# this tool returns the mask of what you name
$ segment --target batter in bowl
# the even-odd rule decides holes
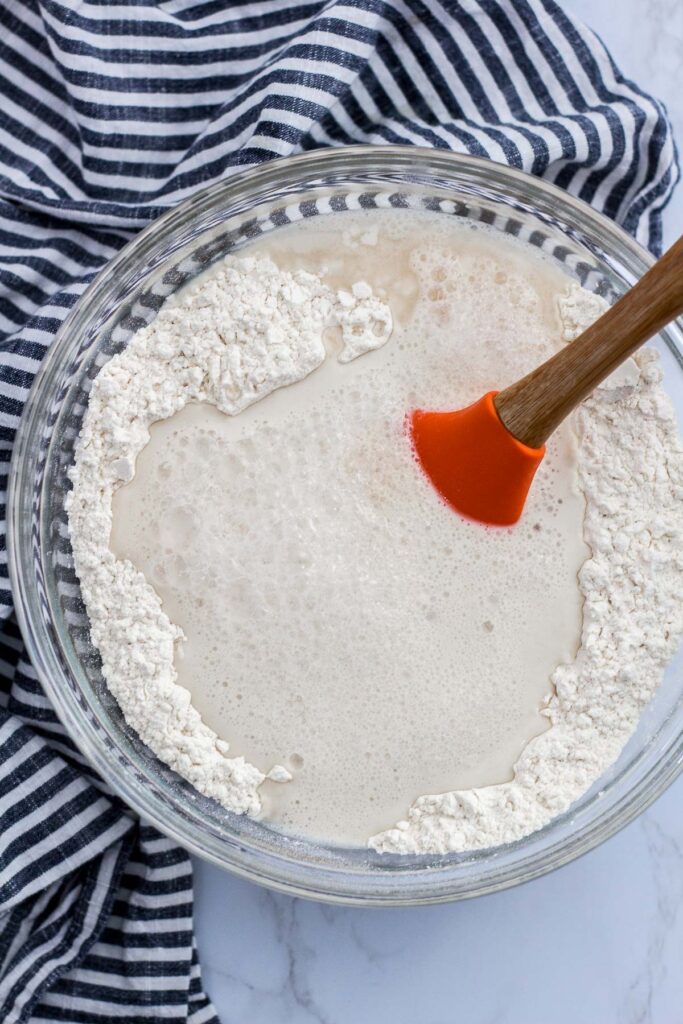
[[[673,565],[640,586],[644,560],[639,547],[628,594],[633,610],[654,598],[667,623],[665,640],[631,689],[621,681],[643,643],[619,609],[625,554],[589,528],[597,515],[602,532],[615,468],[629,476],[628,458],[614,453],[620,425],[650,431],[655,463],[638,486],[651,489],[665,528],[650,535],[646,555],[664,559],[681,514],[663,492],[681,468],[674,427],[647,354],[604,388],[582,414],[580,445],[570,424],[555,435],[520,524],[511,530],[488,529],[461,519],[439,501],[413,459],[404,428],[405,413],[416,406],[455,408],[493,386],[503,387],[540,362],[599,313],[600,303],[531,249],[429,213],[378,212],[315,218],[248,247],[252,262],[231,262],[227,281],[214,271],[165,308],[142,339],[148,364],[182,358],[174,379],[199,371],[163,407],[149,413],[124,455],[107,444],[107,396],[137,385],[124,366],[140,336],[98,378],[79,455],[70,520],[76,563],[108,682],[129,720],[162,759],[229,808],[267,818],[276,827],[330,841],[404,852],[442,852],[488,845],[527,834],[568,805],[615,759],[655,686],[680,626]],[[109,514],[110,550],[95,552],[82,541],[92,517],[83,457],[98,446],[97,466],[114,466],[109,496],[91,495]],[[270,275],[285,303],[241,338],[256,300],[222,332],[219,313]],[[122,599],[98,616],[101,585],[90,566],[94,557],[120,580]],[[208,307],[218,316],[216,349],[198,355],[191,339],[206,326]],[[318,326],[297,350],[295,310],[310,302]],[[152,615],[157,632],[155,658],[136,668],[131,654],[151,649],[143,623]],[[620,657],[611,660],[595,644],[607,630]],[[602,553],[617,571],[613,580],[594,577]],[[648,498],[627,479],[636,505],[647,512]],[[278,345],[284,355],[260,375]],[[111,610],[122,620],[114,637]]]

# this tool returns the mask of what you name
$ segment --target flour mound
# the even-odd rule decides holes
[[[104,676],[128,723],[160,759],[204,793],[233,811],[257,816],[262,808],[258,790],[266,775],[241,757],[229,758],[229,745],[204,724],[187,690],[177,684],[173,648],[183,635],[164,612],[155,590],[129,561],[117,560],[109,548],[114,490],[133,476],[136,458],[148,441],[151,423],[170,417],[189,402],[208,402],[232,416],[279,388],[303,379],[326,359],[324,332],[329,327],[341,328],[343,347],[338,359],[345,362],[387,342],[393,327],[390,311],[362,281],[349,292],[334,294],[315,274],[281,271],[268,258],[227,258],[221,266],[166,302],[153,322],[135,334],[126,349],[108,362],[95,379],[76,452],[67,507],[74,562],[90,622],[91,639],[101,656]],[[282,765],[274,765],[267,775],[272,781],[287,782],[292,776]]]
[[[592,554],[583,566],[578,580],[584,600],[582,643],[574,663],[559,665],[552,677],[553,690],[544,711],[552,727],[528,743],[514,768],[513,781],[489,787],[420,797],[411,807],[407,819],[369,839],[371,847],[381,852],[435,854],[484,848],[514,841],[534,832],[570,806],[613,764],[636,728],[643,709],[654,694],[683,632],[683,604],[679,598],[683,564],[683,452],[671,403],[661,387],[657,352],[645,348],[614,374],[581,406],[575,418],[579,444],[579,482],[586,499],[584,536]],[[574,338],[605,310],[605,302],[573,285],[557,302],[565,340]]]

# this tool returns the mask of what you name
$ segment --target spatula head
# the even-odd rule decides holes
[[[416,410],[410,415],[410,430],[416,458],[441,497],[461,515],[488,525],[508,526],[517,522],[522,513],[529,488],[535,473],[545,453],[545,447],[529,448],[514,437],[502,423],[493,401],[497,392],[490,392],[468,408],[452,412],[435,412]]]

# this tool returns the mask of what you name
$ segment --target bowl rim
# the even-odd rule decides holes
[[[582,855],[618,831],[643,810],[683,771],[683,742],[665,767],[660,760],[627,795],[637,790],[639,799],[619,799],[609,814],[570,836],[552,858],[543,850],[494,879],[456,891],[429,883],[447,869],[427,870],[434,857],[419,858],[418,884],[402,895],[387,885],[385,894],[377,888],[382,876],[397,878],[387,857],[387,873],[348,874],[349,883],[332,885],[325,869],[300,861],[301,877],[293,879],[270,863],[268,872],[256,867],[249,857],[228,860],[207,849],[189,828],[180,833],[164,811],[163,799],[147,801],[110,767],[102,747],[85,741],[75,702],[66,698],[39,644],[31,614],[31,598],[22,572],[18,520],[22,487],[26,474],[30,444],[41,424],[37,418],[75,321],[93,296],[115,278],[133,252],[141,259],[148,244],[174,224],[212,208],[216,200],[246,189],[280,184],[285,174],[303,174],[376,170],[408,173],[413,182],[421,173],[466,179],[469,174],[480,185],[483,177],[493,190],[492,197],[515,184],[520,192],[533,192],[528,209],[538,217],[568,214],[567,229],[598,231],[613,249],[622,248],[643,274],[655,259],[616,223],[550,182],[484,158],[417,146],[362,146],[322,149],[276,159],[239,171],[197,192],[165,212],[136,234],[99,272],[77,300],[57,332],[38,369],[17,427],[9,473],[7,512],[7,540],[9,575],[16,616],[30,661],[60,721],[73,742],[113,790],[134,811],[191,853],[267,887],[294,895],[332,902],[362,905],[404,905],[434,903],[475,896],[516,885],[546,873]],[[661,333],[683,370],[683,337],[678,326]],[[463,862],[490,861],[518,844],[480,851]],[[541,837],[571,814],[571,809],[531,836]],[[370,879],[369,887],[357,884],[361,878]],[[272,852],[268,860],[277,862],[279,855]],[[264,854],[256,848],[255,856],[258,861]],[[235,845],[244,853],[242,838]],[[398,871],[406,879],[412,872]],[[282,862],[291,868],[289,857]]]

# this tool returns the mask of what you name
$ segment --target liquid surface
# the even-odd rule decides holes
[[[546,358],[560,343],[554,296],[568,284],[562,272],[524,248],[479,231],[456,227],[444,217],[403,211],[337,215],[286,228],[248,248],[270,254],[280,266],[322,272],[334,287],[365,279],[390,303],[396,320],[393,338],[381,349],[340,367],[333,355],[305,381],[275,393],[233,419],[208,406],[193,405],[153,427],[151,441],[139,457],[134,480],[115,494],[111,550],[135,563],[161,596],[166,613],[187,635],[176,655],[177,674],[205,721],[240,754],[265,771],[276,761],[293,771],[292,783],[263,785],[264,815],[285,829],[355,846],[404,817],[416,796],[506,781],[525,743],[546,727],[539,711],[556,664],[574,658],[579,642],[582,615],[576,574],[587,554],[582,538],[583,499],[577,490],[574,437],[566,424],[554,438],[519,525],[509,530],[489,529],[463,520],[442,504],[414,461],[404,430],[404,417],[411,408],[458,408],[492,388],[502,388]]]

